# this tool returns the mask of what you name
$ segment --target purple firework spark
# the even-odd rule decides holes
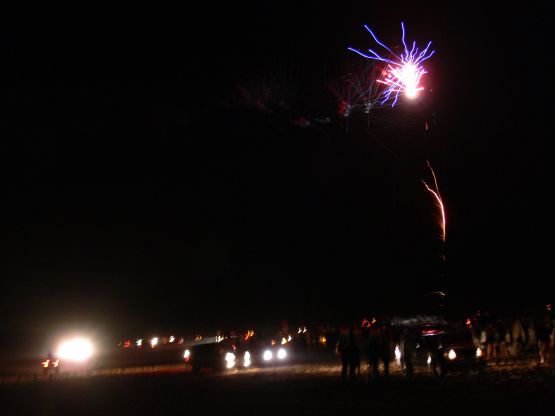
[[[383,98],[382,105],[390,99],[392,99],[392,107],[396,104],[400,94],[404,94],[409,98],[415,98],[423,87],[419,84],[422,77],[427,72],[421,63],[431,57],[436,52],[433,50],[429,51],[431,40],[421,52],[413,40],[410,52],[405,41],[405,32],[404,23],[401,21],[402,35],[402,41],[404,48],[404,52],[399,56],[377,38],[368,25],[363,25],[372,36],[376,43],[385,49],[391,55],[388,57],[383,57],[373,50],[368,48],[370,54],[366,54],[349,46],[348,49],[366,58],[383,62],[387,64],[386,76],[377,82],[384,83],[386,87],[382,94]]]

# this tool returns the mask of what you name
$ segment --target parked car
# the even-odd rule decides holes
[[[456,327],[440,325],[431,325],[405,329],[401,342],[401,362],[406,375],[412,376],[415,367],[427,368],[437,377],[442,377],[452,371],[476,371],[480,373],[484,372],[485,366],[482,351],[476,343],[469,329],[465,327]]]
[[[184,355],[185,362],[192,366],[193,372],[199,374],[201,370],[206,369],[217,371],[227,370],[235,368],[245,368],[251,366],[250,352],[239,349],[232,343],[224,341],[220,342],[208,343],[194,346],[190,349],[185,350]]]

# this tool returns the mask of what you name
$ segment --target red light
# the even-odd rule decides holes
[[[422,333],[424,336],[433,335],[439,335],[444,333],[444,331],[440,330],[433,329],[431,330],[423,330]]]

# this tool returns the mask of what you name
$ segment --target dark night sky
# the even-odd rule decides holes
[[[8,331],[88,323],[130,334],[157,328],[184,328],[234,324],[261,319],[331,319],[350,316],[439,288],[475,307],[491,304],[508,308],[548,301],[551,259],[553,169],[548,144],[552,139],[553,66],[546,57],[551,47],[547,6],[486,7],[470,2],[437,5],[368,1],[344,2],[332,7],[310,2],[302,6],[276,2],[250,7],[209,5],[181,11],[161,10],[132,14],[82,10],[30,20],[25,15],[3,16],[6,23],[0,28],[2,168],[2,318]],[[342,132],[326,83],[360,59],[347,51],[346,46],[371,47],[372,39],[362,26],[366,22],[389,44],[398,44],[401,19],[406,23],[408,39],[433,40],[437,54],[429,61],[428,90],[418,109],[400,108],[394,126],[376,130],[375,137],[395,151],[394,157],[355,126],[349,138]],[[429,157],[438,173],[448,217],[446,274],[438,277],[436,211],[420,180],[426,174],[425,160]],[[281,85],[291,110],[259,112],[241,100],[240,86],[253,89],[269,78]],[[289,122],[296,117],[334,116],[331,126],[301,129]],[[420,130],[434,112],[435,126],[427,137]]]

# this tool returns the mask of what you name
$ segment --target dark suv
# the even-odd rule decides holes
[[[203,369],[208,369],[217,371],[222,370],[240,368],[245,368],[251,366],[251,360],[250,353],[242,348],[238,348],[234,343],[224,341],[220,342],[209,343],[193,346],[190,350],[186,350],[184,357],[186,362],[192,366],[193,372],[198,374]]]
[[[483,373],[485,366],[481,349],[475,344],[471,331],[464,327],[460,328],[436,325],[405,329],[401,343],[401,359],[406,376],[412,376],[415,367],[426,368],[430,369],[435,376],[442,377],[452,371],[468,370]]]

